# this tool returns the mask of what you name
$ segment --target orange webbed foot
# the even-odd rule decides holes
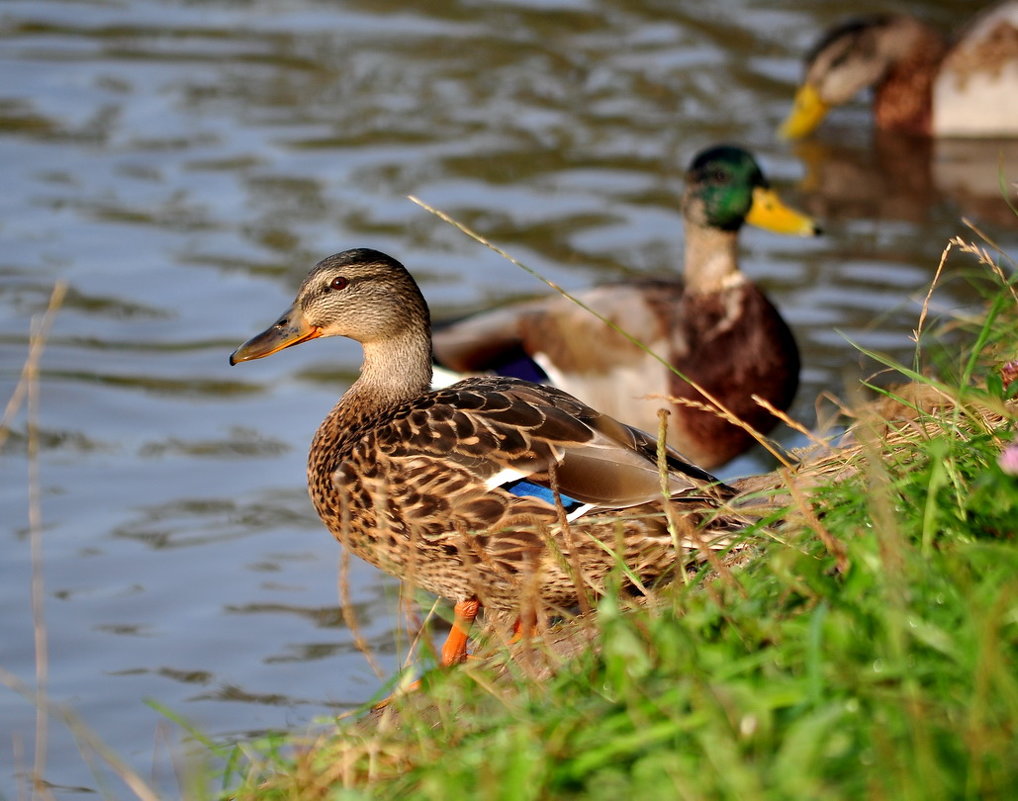
[[[480,611],[481,605],[477,599],[469,599],[455,603],[454,608],[454,620],[449,633],[442,647],[439,661],[440,667],[449,667],[463,662],[470,658],[467,652],[467,647],[469,640],[469,632],[477,615]],[[421,683],[419,679],[410,683],[372,706],[372,711],[378,711],[388,706],[395,696],[420,689]]]

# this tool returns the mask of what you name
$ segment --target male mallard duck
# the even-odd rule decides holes
[[[637,588],[671,574],[683,560],[676,549],[714,543],[741,523],[717,508],[733,491],[668,449],[664,454],[666,472],[659,471],[655,439],[596,411],[558,389],[501,376],[472,378],[433,392],[429,309],[415,281],[400,263],[379,251],[356,248],[328,257],[315,266],[300,286],[295,302],[271,327],[239,347],[230,357],[231,363],[260,358],[316,337],[344,336],[361,342],[365,354],[360,375],[318,428],[310,449],[308,479],[311,499],[327,528],[355,554],[383,570],[456,602],[457,621],[442,654],[443,665],[457,662],[465,655],[466,633],[480,603],[534,620],[539,611],[573,607],[585,592],[602,592],[607,574],[621,561],[625,575]]]
[[[978,15],[951,45],[935,30],[921,20],[905,15],[878,15],[846,22],[828,31],[807,55],[804,83],[797,92],[793,108],[780,130],[782,137],[799,139],[816,129],[830,107],[843,104],[864,88],[874,87],[873,111],[878,128],[916,135],[985,137],[1018,135],[1018,0],[1007,0]]]
[[[800,363],[794,335],[764,293],[739,270],[736,239],[744,222],[778,232],[805,236],[820,233],[814,221],[783,206],[750,153],[735,146],[716,146],[697,154],[688,170],[682,206],[685,228],[684,280],[676,277],[611,284],[576,293],[579,299],[637,339],[759,431],[769,431],[777,420],[750,398],[755,392],[783,411],[789,407],[797,391]],[[655,431],[659,407],[671,406],[668,442],[691,460],[709,469],[727,462],[756,442],[744,429],[727,422],[712,411],[664,401],[662,395],[706,403],[701,393],[642,349],[566,298],[554,296],[481,314],[436,330],[434,342],[438,364],[459,372],[491,371],[533,377],[544,375],[554,384],[598,409],[639,428]]]

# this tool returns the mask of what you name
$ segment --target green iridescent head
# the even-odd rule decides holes
[[[689,223],[735,233],[746,223],[780,233],[804,236],[816,235],[820,230],[812,219],[785,206],[775,193],[752,155],[740,147],[729,145],[720,145],[702,151],[695,156],[686,174],[686,188],[684,198],[684,213]]]

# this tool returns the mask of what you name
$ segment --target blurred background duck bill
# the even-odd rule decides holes
[[[816,88],[810,85],[802,85],[797,90],[791,111],[779,129],[779,136],[784,139],[794,140],[807,136],[817,128],[825,117],[829,109],[828,105],[822,101]]]
[[[784,204],[774,190],[762,187],[755,187],[753,191],[753,203],[745,220],[750,225],[781,234],[803,236],[815,236],[822,232],[820,226],[810,217]]]
[[[872,109],[873,123],[877,128],[911,136],[1010,137],[1018,133],[1018,0],[1007,0],[985,9],[955,35],[949,37],[925,20],[908,14],[881,14],[846,20],[827,31],[807,54],[803,81],[795,96],[792,109],[778,133],[786,139],[799,139],[812,133],[820,123],[829,107],[845,104],[868,87],[873,89]]]

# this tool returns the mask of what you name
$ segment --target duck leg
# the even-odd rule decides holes
[[[516,618],[513,627],[513,633],[509,643],[514,644],[525,639],[531,639],[536,636],[538,631],[536,615],[532,614],[521,615]]]
[[[475,619],[481,608],[481,604],[477,599],[473,598],[457,602],[454,607],[454,620],[451,629],[441,650],[440,665],[446,667],[461,663],[467,659],[467,646],[469,632]],[[388,706],[395,694],[385,698],[372,706],[372,710],[377,712]],[[398,694],[417,691],[420,687],[420,678],[405,686]]]
[[[471,598],[456,602],[454,609],[454,619],[452,627],[442,648],[440,662],[443,667],[457,664],[465,660],[467,656],[468,635],[474,621],[481,607],[481,603],[475,598]]]

